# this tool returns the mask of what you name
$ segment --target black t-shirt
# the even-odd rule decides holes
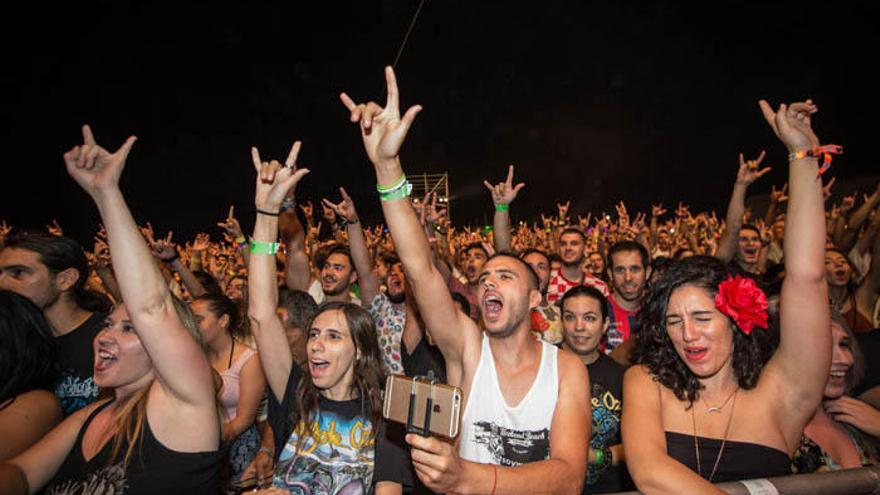
[[[855,334],[864,360],[865,367],[862,379],[853,391],[852,395],[856,396],[876,386],[880,385],[880,328],[873,331]]]
[[[433,371],[435,377],[443,383],[446,383],[445,359],[440,351],[437,347],[427,343],[427,339],[423,337],[413,350],[412,354],[408,353],[404,344],[401,345],[401,357],[404,370],[406,375],[411,377],[418,376],[427,376],[429,371]]]
[[[389,435],[395,429],[390,427],[377,439],[371,422],[360,399],[345,401],[332,401],[319,395],[318,414],[309,426],[302,423],[295,429],[290,418],[296,405],[296,389],[303,376],[302,370],[295,363],[289,376],[283,400],[279,403],[273,393],[269,394],[268,421],[275,435],[276,463],[273,485],[288,489],[292,494],[324,492],[329,495],[348,493],[373,493],[376,482],[393,481],[407,487],[412,487],[412,474],[407,452],[402,446],[402,435]],[[309,428],[312,434],[302,439],[305,428]]]
[[[93,380],[94,360],[93,341],[96,335],[104,328],[106,315],[102,313],[93,313],[85,322],[72,331],[54,339],[60,371],[60,375],[55,387],[55,393],[59,400],[65,417],[97,400],[99,391]]]
[[[590,446],[594,449],[621,444],[620,423],[622,408],[624,367],[601,352],[599,358],[593,363],[587,366],[591,388],[591,403],[592,421]],[[597,472],[594,466],[590,465],[584,487],[584,493],[609,493],[621,491],[627,488],[626,471],[624,465],[610,466],[603,472]]]
[[[43,495],[75,495],[122,494],[128,495],[169,494],[217,494],[219,485],[219,470],[223,456],[220,451],[189,453],[173,451],[161,444],[154,436],[147,419],[145,422],[142,443],[135,447],[126,468],[122,463],[128,445],[124,445],[115,459],[110,458],[112,451],[112,439],[90,460],[86,461],[82,453],[82,440],[87,428],[97,414],[113,401],[109,401],[95,409],[84,423],[71,450],[54,477],[43,491]]]

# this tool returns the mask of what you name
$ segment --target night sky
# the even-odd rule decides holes
[[[813,123],[823,141],[847,147],[831,170],[845,186],[877,176],[878,86],[874,70],[880,45],[877,2],[829,2],[818,8],[803,2],[700,3],[585,1],[509,2],[427,0],[397,68],[403,106],[424,105],[401,154],[407,172],[450,172],[455,223],[483,223],[490,219],[491,207],[482,179],[500,180],[509,162],[517,165],[517,178],[528,184],[511,210],[515,218],[539,218],[538,213],[555,211],[556,200],[571,199],[573,212],[611,210],[620,198],[637,210],[684,200],[698,208],[724,209],[736,172],[738,151],[752,157],[765,148],[774,170],[749,191],[758,197],[786,180],[785,152],[761,116],[756,100],[791,101],[812,97],[821,108]],[[17,226],[40,226],[56,217],[70,235],[87,240],[98,226],[97,209],[65,172],[61,154],[80,140],[80,124],[91,123],[99,143],[113,150],[131,133],[139,136],[123,178],[123,188],[137,219],[188,238],[200,229],[220,233],[215,226],[233,203],[246,230],[253,224],[253,172],[248,149],[255,144],[265,157],[284,158],[294,138],[304,141],[299,163],[313,171],[300,186],[300,199],[338,198],[337,186],[346,186],[367,224],[380,220],[374,173],[337,94],[344,90],[358,100],[385,98],[382,67],[393,61],[419,0],[364,0],[355,2],[215,3],[102,1],[61,4],[28,3],[0,29],[5,55],[0,96],[4,177],[0,217]]]

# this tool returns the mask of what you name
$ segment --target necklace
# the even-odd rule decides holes
[[[705,399],[701,399],[706,406],[705,414],[716,413],[720,413],[727,404],[733,397],[738,391],[739,387],[737,386],[736,388],[727,398],[720,406],[714,407],[710,406],[706,403]]]
[[[732,395],[733,399],[730,416],[729,416],[719,452],[715,460],[714,465],[708,480],[711,484],[723,453],[734,413],[736,401],[736,396],[739,388],[737,388]],[[702,477],[699,443],[697,436],[696,422],[695,417],[694,408],[691,407],[694,436],[694,442],[696,459],[698,475]]]

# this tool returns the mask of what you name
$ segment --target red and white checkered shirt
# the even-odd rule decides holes
[[[558,270],[551,271],[551,277],[547,291],[547,298],[548,302],[555,303],[570,289],[579,285],[584,285],[593,287],[599,290],[606,298],[610,293],[607,284],[600,279],[585,273],[581,283],[575,282],[568,279]]]

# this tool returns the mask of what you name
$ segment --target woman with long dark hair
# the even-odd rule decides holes
[[[28,299],[15,293],[6,290],[0,292],[0,378],[0,439],[0,461],[6,460],[20,453],[38,441],[62,419],[62,413],[59,402],[52,391],[58,373],[51,333],[42,311]]]
[[[278,296],[275,262],[278,216],[282,201],[308,171],[294,167],[300,145],[296,142],[284,166],[275,161],[269,163],[261,162],[257,150],[253,149],[254,165],[258,175],[255,201],[257,213],[249,259],[249,317],[271,392],[269,402],[269,420],[275,436],[276,465],[271,493],[354,493],[399,494],[406,479],[407,465],[404,452],[386,440],[381,414],[383,377],[380,352],[372,319],[367,311],[350,303],[329,303],[322,306],[308,325],[307,369],[303,370],[294,362],[288,346],[283,326],[276,312]]]
[[[652,286],[640,315],[635,345],[637,366],[630,368],[625,376],[622,430],[629,469],[640,491],[647,493],[723,493],[711,483],[731,480],[786,475],[790,469],[790,458],[799,443],[803,428],[820,403],[829,368],[831,343],[830,322],[823,265],[825,230],[822,187],[815,150],[821,145],[809,123],[816,108],[810,100],[773,110],[764,101],[760,103],[766,119],[790,153],[789,176],[790,197],[785,236],[786,277],[782,288],[780,314],[780,346],[763,367],[769,353],[767,299],[752,279],[736,276],[720,261],[703,257],[688,258],[669,268]]]
[[[113,154],[97,145],[88,126],[83,127],[84,144],[64,154],[68,172],[95,201],[106,229],[113,265],[125,303],[115,308],[108,317],[105,328],[94,338],[94,383],[111,395],[72,414],[34,446],[0,467],[0,494],[34,493],[42,489],[48,494],[77,493],[216,493],[218,481],[220,429],[211,368],[199,342],[197,325],[185,305],[171,295],[164,279],[136,225],[117,183],[135,138],[131,137]]]

